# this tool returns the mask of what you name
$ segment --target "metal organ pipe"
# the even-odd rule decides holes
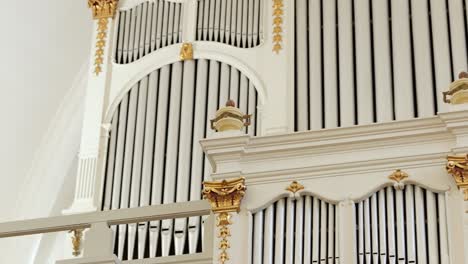
[[[325,103],[324,107],[325,119],[325,128],[333,128],[338,127],[338,84],[337,77],[338,79],[337,70],[337,55],[336,22],[336,0],[329,0],[327,1],[322,1],[323,7],[323,38],[324,74],[324,99]]]
[[[191,167],[192,153],[192,127],[194,116],[192,115],[194,107],[195,89],[195,61],[185,61],[183,67],[183,81],[182,92],[181,113],[179,143],[177,178],[177,193],[176,202],[188,202]],[[187,223],[187,219],[175,219],[175,254],[179,255],[183,254],[185,243]]]
[[[120,11],[118,17],[118,36],[116,44],[116,62],[119,64],[125,64],[133,62],[158,49],[173,44],[180,43],[182,36],[182,10],[183,6],[181,3],[169,2],[165,0],[156,0],[142,3],[128,10]]]
[[[303,247],[304,225],[304,197],[299,197],[295,202],[296,207],[295,208],[295,227],[294,234],[295,232],[294,251],[295,249],[294,256],[294,263],[302,263],[303,261],[303,253],[304,247]]]
[[[433,116],[435,112],[434,99],[433,75],[427,73],[432,71],[432,57],[430,35],[429,18],[426,10],[428,10],[428,1],[415,1],[411,3],[412,21],[413,28],[418,30],[413,30],[414,60],[417,102],[422,102],[417,104],[418,116],[423,117]]]
[[[262,34],[263,30],[262,15],[263,17],[264,0],[198,0],[197,34],[196,39],[198,40],[219,42],[241,48],[247,48],[259,46],[263,38]]]
[[[393,99],[391,50],[391,45],[389,27],[389,9],[387,0],[375,0],[372,5],[373,19],[373,32],[372,30],[374,47],[374,66],[376,109],[377,122],[387,122],[393,120]]]
[[[132,169],[131,185],[130,198],[130,208],[134,208],[139,206],[139,202],[141,190],[141,177],[143,157],[144,130],[145,128],[146,106],[148,82],[148,77],[145,77],[140,83],[138,91],[138,103],[136,115],[136,125],[135,140]],[[133,224],[129,224],[128,227],[129,232],[128,239],[128,258],[132,259],[134,255],[134,250],[135,246],[137,223]]]
[[[353,19],[352,14],[352,2],[347,0],[337,0],[338,9],[337,7],[338,12],[337,16],[338,22],[338,39],[339,59],[339,92],[340,96],[339,99],[340,119],[341,126],[351,126],[355,124],[355,117],[354,100],[355,96],[354,77],[354,63],[353,52],[354,48],[352,30]]]

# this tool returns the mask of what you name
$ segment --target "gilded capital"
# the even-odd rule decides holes
[[[448,161],[446,166],[447,172],[453,176],[457,185],[459,189],[463,191],[464,195],[464,200],[468,202],[468,154],[464,154],[466,155],[454,156],[448,156],[447,159]]]
[[[246,191],[245,180],[244,178],[237,178],[239,179],[228,180],[224,180],[220,182],[204,182],[203,197],[211,202],[212,211],[216,213],[223,213],[240,212],[240,205]]]
[[[231,234],[229,227],[232,223],[230,218],[232,213],[240,211],[240,206],[246,190],[245,182],[245,178],[237,178],[239,179],[225,180],[218,182],[204,182],[204,188],[203,193],[204,199],[207,199],[210,203],[213,212],[217,214],[217,226],[219,227],[218,238],[220,239],[218,247],[220,251],[219,257],[218,259],[220,264],[224,264],[230,260],[228,250],[230,247],[230,243],[229,238]]]
[[[115,15],[117,9],[118,1],[119,0],[88,0],[88,7],[92,9],[93,17],[94,19],[109,18],[113,18]]]

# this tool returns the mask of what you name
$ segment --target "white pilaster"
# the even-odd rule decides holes
[[[90,60],[89,75],[86,93],[85,109],[79,157],[75,191],[75,198],[73,204],[69,209],[64,211],[64,214],[70,214],[93,211],[99,208],[99,189],[102,179],[98,176],[102,176],[104,158],[99,159],[105,148],[105,142],[107,139],[109,130],[107,126],[104,126],[104,133],[102,123],[104,110],[106,105],[106,94],[108,89],[111,72],[111,62],[114,25],[114,20],[108,17],[105,42],[103,60],[101,67],[102,72],[95,74],[95,61],[96,45],[99,40],[99,31],[98,20],[94,20],[93,30],[94,34],[91,47],[93,55]]]

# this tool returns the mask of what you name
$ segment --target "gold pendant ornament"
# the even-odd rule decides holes
[[[93,15],[93,19],[98,20],[97,25],[98,25],[97,30],[96,46],[94,66],[94,73],[97,75],[102,72],[102,65],[104,61],[105,49],[107,36],[108,24],[108,19],[113,19],[116,13],[117,8],[118,4],[118,0],[88,0],[88,5],[91,10]]]
[[[231,213],[239,213],[241,202],[245,194],[246,188],[244,178],[237,178],[239,179],[225,180],[218,182],[204,182],[203,197],[210,202],[213,213],[218,214],[217,219],[217,226],[219,229],[218,238],[220,238],[219,247],[220,252],[219,259],[219,263],[224,264],[230,259],[229,257],[228,250],[230,247],[229,237],[232,235],[228,226],[232,224],[231,219]]]
[[[283,29],[283,19],[284,9],[283,11],[284,5],[283,0],[273,0],[273,26],[274,24],[273,31],[273,52],[277,53],[277,54],[282,50],[282,46],[283,36],[282,37]]]
[[[447,159],[448,161],[446,167],[447,172],[453,176],[458,187],[464,194],[464,200],[468,202],[468,154],[464,154],[466,155],[456,156],[448,156]]]
[[[72,251],[73,256],[77,257],[81,255],[81,251],[83,234],[84,229],[76,229],[78,230],[73,230],[69,232],[74,234],[72,235],[71,240],[72,238],[73,253]]]

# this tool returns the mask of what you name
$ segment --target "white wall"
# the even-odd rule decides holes
[[[0,221],[42,217],[59,214],[70,202],[66,194],[59,192],[66,182],[74,182],[76,157],[79,143],[85,80],[81,80],[85,74],[91,48],[90,44],[92,20],[85,0],[10,1],[0,0],[2,12],[0,19],[0,49],[2,53],[0,61],[0,119],[2,123],[0,133]],[[34,261],[36,248],[44,246],[38,238],[0,239],[0,263],[48,263],[41,260],[48,259],[45,255],[40,256],[41,261]]]
[[[15,218],[12,203],[18,193],[31,165],[37,150],[64,96],[69,89],[77,72],[88,57],[90,49],[91,19],[85,1],[67,0],[29,1],[11,1],[1,0],[2,17],[0,15],[0,49],[2,53],[0,61],[0,120],[2,124],[0,131],[0,211],[0,220]]]

